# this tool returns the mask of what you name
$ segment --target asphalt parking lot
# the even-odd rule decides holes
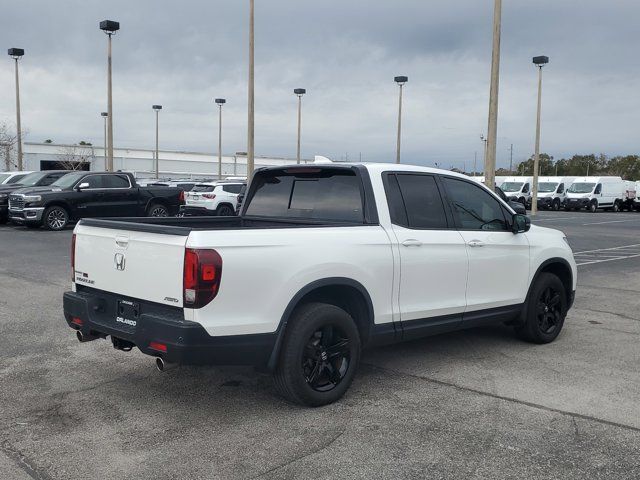
[[[135,351],[125,355],[103,340],[80,345],[62,318],[61,295],[70,285],[69,248],[71,230],[58,233],[0,225],[0,470],[2,478],[71,479],[102,478],[223,478],[421,478],[638,479],[640,470],[640,213],[541,212],[534,223],[566,232],[580,266],[576,302],[556,343],[540,346],[519,342],[506,327],[490,327],[439,336],[367,352],[352,388],[339,403],[313,410],[285,404],[274,392],[270,378],[249,369],[185,367],[161,374],[154,369],[152,358]]]

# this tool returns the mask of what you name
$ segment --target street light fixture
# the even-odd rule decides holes
[[[226,99],[222,98],[217,98],[213,101],[218,105],[219,109],[219,120],[218,157],[218,177],[221,181],[222,177],[222,106],[226,103]]]
[[[103,151],[105,166],[105,171],[107,168],[107,124],[108,112],[101,112],[101,116],[103,117],[104,121],[104,151]]]
[[[301,145],[301,114],[302,96],[306,93],[306,89],[302,88],[294,88],[294,93],[298,98],[298,112],[297,135],[297,164],[301,164],[301,155],[300,151]]]
[[[155,111],[156,117],[155,153],[155,178],[158,179],[159,177],[159,111],[163,109],[161,105],[152,105],[152,109]]]
[[[113,122],[112,99],[112,37],[120,28],[119,22],[108,20],[104,20],[99,23],[99,27],[108,37],[108,71],[107,100],[107,111],[108,115],[107,120],[108,153],[107,160],[107,171],[113,171]]]
[[[402,109],[403,87],[408,81],[408,76],[397,76],[393,79],[399,86],[399,108],[398,113],[397,136],[397,142],[396,163],[399,164],[400,162],[401,140],[401,129]]]
[[[15,62],[15,73],[16,95],[16,117],[17,139],[17,156],[18,170],[23,171],[23,156],[22,147],[21,124],[20,99],[19,90],[19,72],[18,61],[24,54],[24,49],[18,48],[10,48],[8,51],[8,55],[12,57]]]
[[[542,69],[549,61],[549,57],[545,56],[537,56],[532,58],[532,62],[539,68],[538,83],[537,112],[536,132],[534,162],[531,214],[535,215],[537,212],[538,176],[539,164],[540,133],[541,119],[541,101],[542,79]]]

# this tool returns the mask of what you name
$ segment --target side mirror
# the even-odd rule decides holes
[[[522,233],[526,232],[530,230],[531,222],[529,217],[525,215],[519,214],[514,214],[512,220],[512,232],[515,234]]]
[[[82,182],[84,183],[80,183],[77,187],[78,192],[79,191],[85,189],[90,187],[88,186],[90,186],[88,182]]]

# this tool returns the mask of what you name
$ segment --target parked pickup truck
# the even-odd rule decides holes
[[[17,179],[17,183],[11,182],[6,184],[0,185],[0,223],[6,223],[8,216],[8,198],[10,194],[22,188],[33,187],[47,186],[52,184],[63,176],[71,172],[66,170],[48,170],[50,171],[32,172],[27,172],[23,175],[13,176],[11,180]]]
[[[128,351],[135,347],[154,357],[159,370],[175,364],[229,364],[262,366],[274,373],[277,390],[289,400],[312,407],[339,400],[352,382],[363,348],[492,323],[511,324],[519,336],[533,343],[547,343],[557,338],[574,297],[577,270],[571,250],[562,232],[531,225],[527,216],[515,214],[496,194],[463,175],[430,168],[390,164],[328,164],[257,169],[238,217],[191,217],[164,219],[82,220],[74,230],[71,254],[72,291],[64,293],[64,317],[81,342],[110,337],[115,348]]]
[[[164,217],[177,214],[180,206],[184,203],[184,192],[180,189],[165,187],[139,187],[132,174],[124,172],[82,172],[69,173],[47,187],[31,187],[18,190],[9,195],[9,218],[12,222],[37,228],[43,225],[50,230],[63,230],[69,222],[90,217],[119,217],[123,216],[134,217],[141,216]]]

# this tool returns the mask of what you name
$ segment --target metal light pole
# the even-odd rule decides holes
[[[509,170],[510,174],[512,173],[513,157],[513,144],[511,144],[510,147],[510,166]]]
[[[119,22],[108,20],[100,21],[99,27],[108,37],[108,69],[107,102],[107,111],[108,115],[107,120],[108,152],[107,171],[113,171],[113,121],[112,98],[112,37],[120,28]]]
[[[21,119],[19,87],[19,72],[18,61],[24,54],[24,49],[18,48],[8,48],[8,54],[15,60],[15,74],[16,96],[16,117],[17,139],[17,166],[19,171],[23,171],[22,133],[21,135]]]
[[[487,153],[488,149],[487,148],[488,141],[487,138],[485,138],[483,134],[482,135],[481,133],[480,138],[483,143],[483,159],[484,169],[483,173],[485,174],[485,180],[486,178],[486,173]]]
[[[219,109],[219,114],[218,149],[218,179],[221,180],[222,178],[222,108],[226,101],[225,99],[221,98],[217,98],[213,101],[218,105]]]
[[[393,79],[399,86],[399,108],[398,112],[397,133],[397,142],[396,163],[399,164],[400,162],[401,140],[401,130],[402,110],[403,88],[404,84],[408,81],[408,76],[397,76]]]
[[[250,182],[253,174],[254,166],[254,122],[255,112],[254,89],[254,16],[255,4],[254,0],[250,0],[249,38],[249,67],[248,90],[248,127],[247,150],[247,182]]]
[[[294,93],[298,98],[298,116],[297,121],[298,119],[297,126],[297,164],[301,164],[301,152],[300,154],[301,146],[301,116],[302,100],[302,96],[306,93],[306,89],[302,88],[294,88]]]
[[[497,132],[498,97],[499,81],[500,47],[502,0],[495,0],[494,7],[493,34],[493,41],[490,90],[487,144],[487,152],[485,164],[485,185],[493,191],[495,185],[496,150]]]
[[[542,80],[542,67],[549,62],[549,58],[546,56],[533,57],[533,63],[539,68],[538,83],[537,114],[535,147],[533,175],[532,198],[531,214],[534,215],[537,213],[537,196],[538,192],[539,160],[540,138],[541,116],[541,102]]]
[[[104,151],[103,151],[105,166],[105,170],[107,167],[107,124],[108,112],[101,112],[101,115],[104,119]]]
[[[152,108],[155,112],[156,116],[155,135],[155,178],[158,179],[159,177],[159,113],[162,109],[162,105],[153,105]]]

